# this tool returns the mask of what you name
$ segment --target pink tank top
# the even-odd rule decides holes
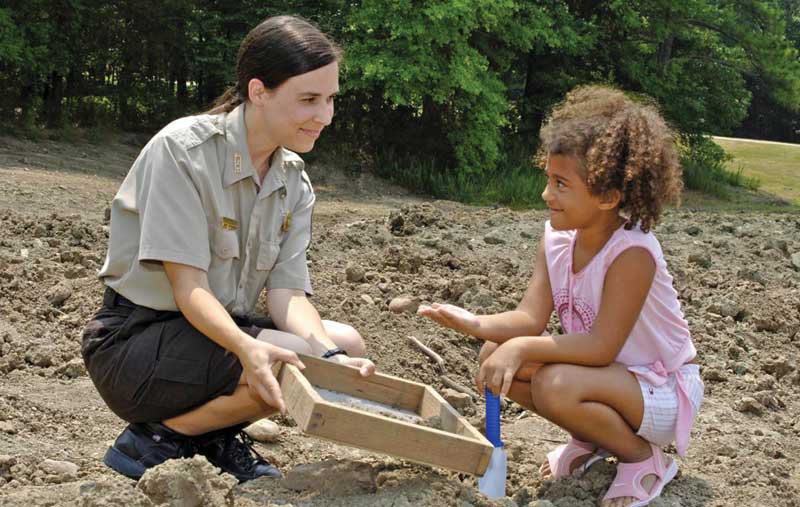
[[[631,247],[641,247],[646,249],[656,262],[656,273],[651,287],[640,314],[627,340],[615,360],[628,366],[648,366],[659,360],[668,372],[673,372],[696,355],[687,323],[684,317],[659,243],[652,233],[644,233],[637,227],[626,231],[623,226],[616,230],[604,246],[578,274],[572,272],[575,231],[556,231],[547,220],[545,227],[545,252],[554,305],[563,328],[567,333],[583,333],[591,330],[600,305],[606,272],[619,254]]]
[[[685,455],[693,418],[690,401],[679,368],[697,355],[684,317],[659,243],[652,233],[644,233],[637,226],[630,230],[618,228],[603,247],[579,273],[572,273],[574,245],[577,231],[556,231],[547,220],[545,226],[545,252],[554,305],[563,329],[568,333],[585,333],[591,330],[600,306],[605,277],[608,269],[619,254],[631,247],[644,247],[656,261],[656,271],[653,282],[639,316],[626,341],[615,360],[625,365],[640,378],[655,385],[663,385],[671,375],[676,375],[679,404],[676,431],[676,446],[679,454]]]

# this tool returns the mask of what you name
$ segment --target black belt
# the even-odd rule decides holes
[[[111,288],[107,286],[105,290],[103,302],[105,307],[113,308],[119,306],[127,307],[132,308],[136,308],[139,306],[115,291]]]
[[[275,329],[275,325],[270,317],[262,315],[230,315],[236,324],[243,327],[255,326],[268,329]],[[134,309],[141,307],[112,289],[106,285],[103,302],[104,306],[111,308],[120,306]],[[180,315],[181,312],[177,312],[164,310],[159,310],[159,314],[171,314]]]

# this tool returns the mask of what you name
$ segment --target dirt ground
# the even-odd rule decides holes
[[[614,476],[611,460],[594,467],[582,478],[543,482],[536,471],[545,454],[565,437],[560,430],[511,402],[504,411],[502,430],[509,458],[508,498],[490,502],[477,492],[475,478],[319,441],[301,434],[289,418],[277,417],[281,434],[275,443],[258,445],[259,451],[283,470],[287,477],[280,481],[260,480],[238,487],[229,476],[220,476],[202,459],[169,463],[152,471],[137,485],[103,466],[102,454],[125,425],[102,404],[83,368],[78,350],[82,328],[100,304],[102,288],[94,276],[105,256],[108,205],[138,148],[118,141],[103,146],[0,139],[0,506],[200,505],[353,506],[594,506]],[[699,352],[706,393],[687,457],[679,459],[681,474],[652,505],[664,507],[800,506],[800,372],[797,367],[800,321],[800,216],[791,214],[721,213],[672,210],[657,230]],[[414,335],[444,357],[450,377],[471,386],[479,342],[435,326],[411,312],[391,313],[389,303],[403,295],[410,299],[409,311],[419,302],[446,301],[484,313],[514,308],[526,285],[545,218],[545,212],[469,207],[450,202],[420,200],[366,174],[333,172],[321,164],[308,167],[318,194],[311,261],[316,304],[324,317],[349,322],[361,331],[380,370],[444,390],[433,363],[410,344],[406,336]],[[475,426],[480,428],[482,408],[476,404],[460,409]]]

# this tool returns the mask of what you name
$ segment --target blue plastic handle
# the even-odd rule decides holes
[[[496,396],[487,388],[485,390],[485,428],[486,438],[496,447],[502,447],[503,443],[500,437],[500,398]]]

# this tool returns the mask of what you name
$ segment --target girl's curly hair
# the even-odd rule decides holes
[[[553,108],[540,132],[541,143],[539,158],[544,167],[548,155],[563,155],[575,157],[581,161],[588,189],[594,195],[601,195],[613,189],[619,190],[622,194],[620,208],[628,217],[627,229],[638,223],[644,233],[659,221],[664,205],[673,202],[678,203],[683,186],[682,173],[673,132],[653,105],[632,100],[619,90],[604,86],[593,85],[577,87],[567,94],[565,101]]]

